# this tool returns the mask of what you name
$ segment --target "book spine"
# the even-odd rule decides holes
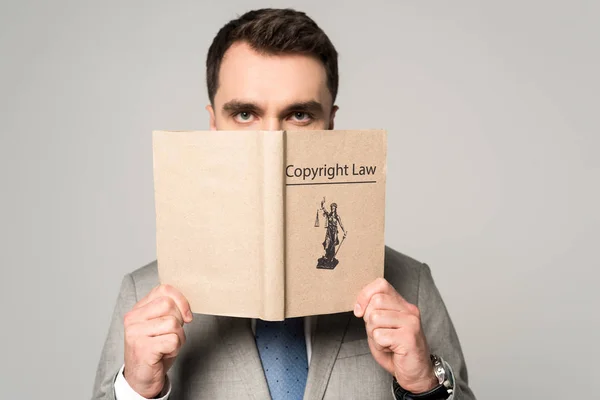
[[[284,196],[285,190],[284,171],[285,149],[285,133],[281,131],[260,132],[260,139],[262,143],[262,157],[263,173],[262,192],[263,232],[264,236],[263,245],[263,276],[262,282],[263,308],[261,318],[265,320],[283,320],[285,313],[285,233],[285,223]]]

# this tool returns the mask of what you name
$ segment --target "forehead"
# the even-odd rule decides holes
[[[253,102],[266,106],[277,107],[296,102],[311,101],[317,101],[326,106],[331,106],[331,95],[327,87],[327,80],[325,68],[320,61],[311,56],[299,54],[284,54],[272,55],[258,53],[245,43],[239,42],[232,45],[226,52],[222,61],[219,73],[219,83],[215,98],[215,106],[219,106],[233,99]]]

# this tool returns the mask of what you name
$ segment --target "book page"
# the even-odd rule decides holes
[[[286,317],[333,313],[352,310],[361,287],[384,275],[384,229],[386,162],[386,132],[379,130],[366,131],[286,131],[286,284]]]

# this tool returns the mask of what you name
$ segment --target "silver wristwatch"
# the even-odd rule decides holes
[[[392,389],[395,399],[400,400],[438,400],[447,399],[452,395],[454,387],[453,377],[449,366],[438,356],[431,354],[430,357],[433,367],[434,373],[439,383],[439,385],[427,392],[418,394],[410,393],[400,386],[394,375],[392,383]]]
[[[444,367],[442,359],[438,356],[431,353],[430,357],[433,365],[434,373],[437,379],[439,384],[443,384],[446,379],[446,371]]]
[[[434,373],[437,379],[439,384],[444,386],[451,392],[454,386],[450,379],[450,373],[446,369],[446,365],[442,358],[432,353],[430,356],[433,366]]]

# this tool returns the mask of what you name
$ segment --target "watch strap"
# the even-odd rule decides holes
[[[394,377],[393,380],[393,392],[396,400],[444,400],[450,398],[451,393],[446,386],[441,384],[427,392],[416,394],[409,392],[402,388]]]

